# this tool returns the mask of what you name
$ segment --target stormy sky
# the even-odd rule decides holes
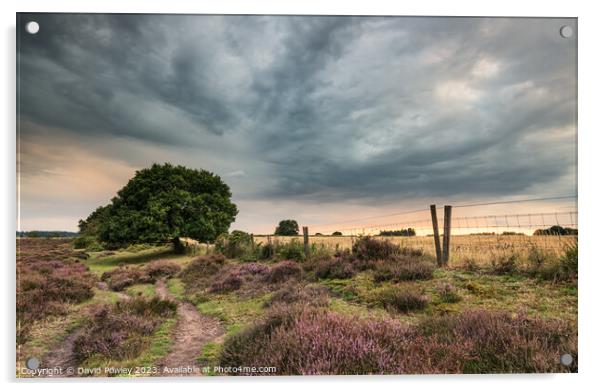
[[[565,24],[577,28],[575,19],[248,16],[21,14],[18,27],[18,68],[20,229],[76,229],[77,221],[105,203],[140,169],[155,163],[169,162],[213,171],[229,183],[240,212],[233,228],[269,233],[280,218],[296,218],[301,224],[316,225],[428,206],[432,203],[457,203],[576,194],[576,38],[562,38],[558,30]],[[38,35],[24,34],[22,25],[31,19],[40,23]]]

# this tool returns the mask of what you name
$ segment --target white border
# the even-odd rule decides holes
[[[602,258],[596,244],[600,239],[601,206],[595,204],[602,199],[600,182],[601,130],[599,112],[600,71],[602,67],[599,49],[601,19],[592,2],[560,1],[531,2],[512,0],[495,3],[469,0],[439,1],[424,0],[407,2],[372,0],[368,1],[323,1],[233,0],[226,2],[207,1],[157,0],[134,1],[114,0],[77,1],[57,0],[34,0],[1,1],[2,41],[3,48],[0,63],[4,89],[0,97],[3,122],[2,143],[3,148],[1,177],[4,190],[2,194],[3,221],[0,237],[2,241],[4,282],[2,291],[5,313],[2,324],[2,362],[3,380],[24,389],[45,388],[77,389],[83,387],[81,382],[61,381],[43,382],[21,381],[19,385],[14,384],[14,310],[14,235],[16,224],[15,199],[15,12],[129,12],[134,13],[327,14],[380,15],[511,16],[562,16],[579,18],[579,174],[580,243],[581,263],[579,289],[579,375],[424,376],[264,378],[221,378],[188,380],[178,379],[178,387],[200,389],[237,389],[250,387],[265,389],[292,390],[319,387],[361,389],[377,387],[429,390],[477,389],[504,390],[528,386],[549,390],[559,389],[563,390],[580,388],[595,382],[601,354],[599,332],[602,328],[600,320],[600,283]],[[130,388],[134,385],[150,389],[162,389],[174,379],[148,380],[124,380],[109,379],[87,381],[84,387],[105,391],[109,382],[111,388]]]

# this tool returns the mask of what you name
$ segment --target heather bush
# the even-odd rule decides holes
[[[271,307],[275,305],[284,304],[289,305],[299,303],[306,305],[320,307],[328,306],[330,301],[328,288],[320,285],[309,285],[303,286],[296,284],[291,284],[283,287],[274,293],[264,304],[265,307]]]
[[[352,247],[352,253],[357,259],[364,260],[386,260],[402,253],[400,247],[387,240],[382,240],[369,237],[362,237],[354,243]]]
[[[408,326],[389,319],[360,319],[314,307],[290,305],[273,307],[260,322],[227,338],[219,355],[219,365],[224,366],[276,366],[278,375],[359,374],[400,374],[536,372],[560,372],[577,370],[576,362],[569,368],[562,366],[558,361],[561,354],[567,352],[577,357],[576,333],[566,324],[560,321],[537,319],[481,311],[442,316],[422,321],[417,326]]]
[[[431,279],[433,277],[434,267],[432,263],[422,260],[414,258],[412,258],[394,261],[379,261],[374,264],[374,282],[392,281],[397,282],[402,281]]]
[[[50,316],[65,314],[69,305],[80,303],[93,297],[94,293],[93,289],[97,281],[97,277],[89,271],[86,266],[73,259],[74,253],[71,247],[71,240],[65,239],[30,239],[22,238],[17,241],[17,273],[16,298],[17,341],[21,343],[25,342],[29,335],[29,329],[34,321],[44,319]]]
[[[436,291],[441,301],[447,303],[455,303],[461,301],[462,297],[458,293],[456,288],[452,284],[448,283],[442,283],[437,286]]]
[[[174,316],[177,307],[176,303],[157,298],[147,299],[139,297],[133,299],[99,307],[93,315],[88,324],[84,326],[80,334],[74,342],[74,354],[80,363],[92,357],[99,357],[111,360],[123,360],[135,358],[151,343],[150,338],[164,319]]]
[[[152,278],[157,279],[155,278],[165,277],[169,278],[175,276],[181,269],[180,265],[173,261],[165,260],[157,260],[149,263],[145,266],[145,272]]]
[[[355,275],[355,271],[351,263],[348,262],[341,258],[334,258],[332,259],[317,261],[315,264],[315,274],[317,278],[322,279],[345,279],[350,278]]]
[[[530,318],[521,314],[514,316],[508,313],[480,310],[426,319],[419,326],[423,335],[435,337],[438,342],[446,344],[463,344],[470,349],[470,358],[463,362],[462,369],[463,373],[533,373],[574,371],[577,367],[577,335],[573,325],[554,319]],[[563,353],[570,353],[576,360],[570,368],[562,366],[558,361]]]
[[[415,310],[420,310],[425,308],[428,302],[427,298],[419,288],[411,286],[390,286],[379,289],[375,294],[377,303],[388,309],[406,313]]]
[[[154,283],[155,279],[148,274],[144,267],[140,266],[130,266],[122,265],[114,269],[103,273],[101,279],[107,283],[112,290],[117,291],[121,291],[132,285],[147,283]]]
[[[292,278],[296,278],[300,277],[302,273],[302,269],[295,261],[286,260],[278,263],[272,266],[269,271],[265,276],[265,280],[270,283],[280,283],[288,280]]]
[[[179,276],[188,288],[194,288],[202,285],[214,277],[217,273],[221,271],[225,262],[225,257],[221,254],[212,254],[198,257],[193,260],[180,272]]]
[[[353,318],[314,307],[290,306],[286,308],[279,307],[267,314],[263,321],[228,338],[225,342],[219,356],[220,366],[275,366],[278,370],[277,375],[380,374],[411,373],[456,373],[461,371],[461,363],[466,355],[462,349],[435,343],[433,338],[424,338],[406,326],[391,320],[381,320],[377,321]]]
[[[224,277],[219,279],[210,285],[209,291],[213,293],[222,293],[234,291],[240,289],[243,283],[243,279],[235,273],[229,272]]]

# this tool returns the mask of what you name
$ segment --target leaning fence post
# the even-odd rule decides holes
[[[254,234],[252,233],[250,234],[251,244],[251,248],[253,252],[255,251]]]
[[[444,207],[444,221],[443,244],[443,259],[442,261],[444,265],[447,265],[449,260],[450,252],[451,227],[451,222],[452,208],[449,204]]]
[[[304,249],[306,259],[309,259],[310,253],[309,242],[308,227],[304,226],[303,229]]]
[[[432,204],[434,205],[430,205],[431,215],[432,218],[433,232],[437,262],[438,266],[442,266],[442,262],[441,247],[439,232],[436,205]]]

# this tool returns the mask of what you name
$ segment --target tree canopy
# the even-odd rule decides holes
[[[80,222],[80,233],[95,236],[101,241],[115,247],[133,243],[171,241],[177,242],[180,237],[189,237],[201,241],[213,241],[221,234],[226,233],[238,212],[237,208],[231,201],[231,191],[219,176],[204,170],[191,169],[166,163],[162,165],[154,163],[152,167],[137,171],[134,177],[118,192],[109,205],[97,208],[86,220]]]
[[[286,236],[294,236],[299,234],[299,228],[298,223],[294,220],[281,220],[275,230],[275,235]]]

